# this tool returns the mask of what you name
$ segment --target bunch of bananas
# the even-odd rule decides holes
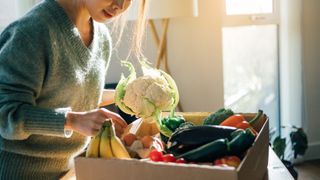
[[[120,138],[116,136],[114,124],[113,126],[112,121],[106,121],[103,125],[102,129],[100,131],[96,136],[92,138],[87,149],[86,153],[86,157],[93,157],[98,158],[96,157],[109,158],[118,158],[122,159],[126,158],[130,158],[130,156],[128,152],[122,142]]]

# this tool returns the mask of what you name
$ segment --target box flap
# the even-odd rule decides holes
[[[97,158],[91,158],[77,157],[75,160],[75,164],[76,174],[77,180],[98,180],[102,179],[115,180],[160,180],[193,180],[197,179],[204,180],[210,180],[214,179],[217,180],[236,179],[237,175],[237,171],[231,167],[221,167],[205,165],[180,164],[172,163],[166,163],[136,160],[105,159]]]

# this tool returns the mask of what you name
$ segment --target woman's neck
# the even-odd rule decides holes
[[[84,4],[84,0],[56,0],[64,9],[71,20],[75,25],[79,31],[81,38],[86,46],[89,46],[92,40],[93,36],[93,26],[91,22],[90,15]]]

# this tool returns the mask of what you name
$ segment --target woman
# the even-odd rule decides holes
[[[105,120],[111,118],[116,127],[117,134],[121,134],[127,124],[119,115],[105,109],[98,109],[98,105],[101,101],[107,68],[110,60],[111,50],[111,39],[107,29],[102,23],[121,14],[130,6],[131,0],[44,0],[23,17],[8,26],[2,33],[0,37],[0,145],[0,179],[58,179],[72,167],[73,158],[85,149],[89,140],[89,136],[95,136]]]

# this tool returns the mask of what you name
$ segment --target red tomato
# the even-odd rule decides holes
[[[163,161],[166,162],[176,162],[176,160],[174,156],[172,155],[174,154],[166,154],[164,155],[163,156]]]
[[[240,165],[241,161],[239,157],[235,156],[228,156],[227,159],[227,165],[232,166],[236,168]]]
[[[180,158],[176,160],[176,163],[185,163],[187,162],[183,159],[185,158]]]
[[[216,165],[220,165],[225,164],[225,159],[221,159],[223,158],[219,159],[216,159],[213,164]]]
[[[216,165],[220,165],[225,166],[223,165],[232,166],[236,168],[237,168],[241,162],[240,158],[239,158],[236,156],[228,156],[218,159],[216,159],[213,164]]]
[[[159,161],[163,161],[163,153],[160,151],[158,151],[154,149],[154,150],[151,151],[149,155],[149,158],[153,161],[158,162]]]

